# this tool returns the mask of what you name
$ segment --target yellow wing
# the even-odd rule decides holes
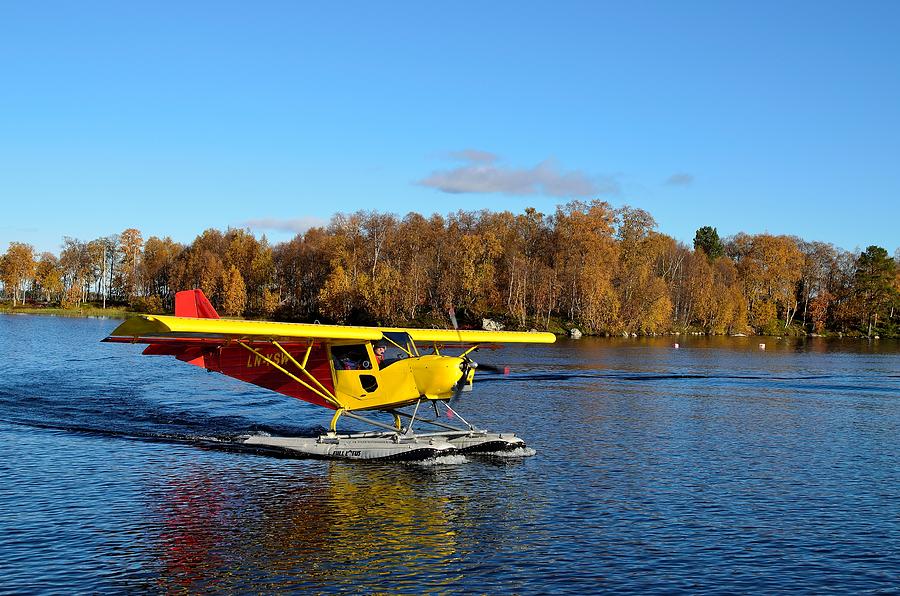
[[[238,320],[147,315],[141,315],[129,319],[117,327],[109,336],[119,338],[174,337],[181,338],[197,337],[238,338],[295,338],[375,341],[380,340],[385,332],[406,332],[414,341],[421,342],[481,344],[486,343],[553,343],[556,339],[555,334],[544,332],[525,332],[461,330],[421,329],[327,325]]]

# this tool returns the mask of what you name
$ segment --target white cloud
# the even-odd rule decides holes
[[[466,149],[461,151],[451,152],[447,154],[449,158],[458,161],[484,163],[492,163],[498,160],[498,156],[492,153],[475,149]]]
[[[671,175],[665,182],[666,185],[675,186],[687,186],[691,185],[694,181],[694,176],[690,174],[686,173],[680,172]]]
[[[487,152],[470,149],[449,154],[457,159],[469,162],[465,165],[454,169],[437,171],[417,183],[423,186],[430,187],[449,193],[499,193],[511,195],[543,195],[557,197],[584,197],[602,194],[615,194],[619,192],[619,185],[613,177],[592,177],[578,170],[562,171],[554,160],[546,160],[530,168],[515,169],[496,165],[497,156]]]
[[[320,218],[312,216],[306,216],[297,218],[263,218],[248,220],[243,225],[254,230],[268,230],[301,234],[314,227],[324,226],[327,222]]]

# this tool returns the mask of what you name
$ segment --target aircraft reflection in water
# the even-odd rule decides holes
[[[468,501],[435,480],[440,470],[418,465],[361,466],[338,462],[318,464],[311,463],[277,467],[255,476],[243,468],[220,469],[215,477],[197,466],[174,476],[155,477],[147,492],[148,508],[158,516],[158,534],[149,538],[161,566],[159,585],[165,592],[259,589],[258,581],[267,577],[266,590],[347,588],[383,575],[386,589],[406,575],[421,578],[429,575],[429,589],[449,588],[461,579],[457,574],[447,572],[446,563],[460,558],[459,541],[454,528]]]
[[[149,504],[162,518],[159,535],[153,537],[150,541],[159,545],[162,570],[159,581],[166,590],[170,591],[175,587],[186,588],[207,584],[211,578],[213,570],[223,565],[223,559],[216,551],[223,533],[223,509],[224,491],[218,490],[208,475],[198,470],[195,475],[172,482],[163,490],[163,500]]]
[[[328,432],[318,437],[279,437],[252,435],[244,438],[244,444],[262,449],[322,457],[360,459],[423,459],[441,455],[522,450],[525,441],[511,433],[488,432],[465,420],[449,403],[464,391],[471,390],[478,365],[469,355],[480,347],[500,343],[553,343],[556,337],[551,333],[362,327],[221,320],[200,289],[176,293],[175,316],[137,316],[123,322],[103,341],[148,344],[143,354],[174,356],[179,360],[333,410]],[[337,425],[342,416],[371,425],[379,430],[352,434],[338,433]],[[379,421],[358,412],[387,414],[390,421]],[[381,352],[390,345],[399,357],[385,359]],[[462,350],[457,356],[441,352],[447,347]]]

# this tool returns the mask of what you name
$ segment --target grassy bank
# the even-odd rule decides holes
[[[128,311],[123,307],[109,307],[105,309],[89,305],[85,305],[71,309],[67,309],[56,307],[16,306],[14,307],[8,303],[0,304],[0,313],[5,314],[29,314],[74,317],[99,317],[124,318],[138,314]]]

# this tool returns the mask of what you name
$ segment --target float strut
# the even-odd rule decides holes
[[[336,426],[338,419],[342,416],[344,412],[344,408],[338,408],[335,412],[331,420],[329,428],[331,434],[334,434],[336,431]]]
[[[416,417],[419,407],[421,403],[421,398],[416,403],[405,432],[404,434],[408,436],[413,434],[412,427]]]

